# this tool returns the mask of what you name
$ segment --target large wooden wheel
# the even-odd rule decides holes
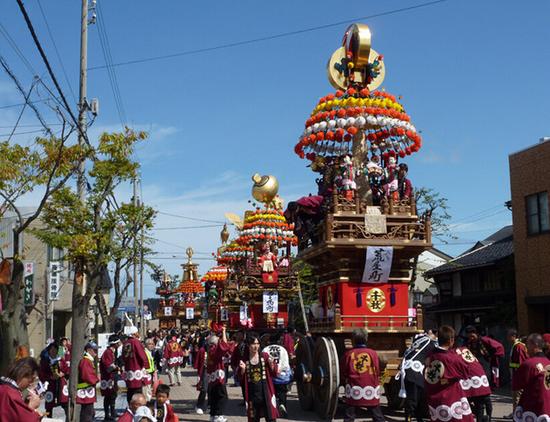
[[[338,402],[340,379],[338,355],[334,341],[329,338],[321,337],[316,341],[313,357],[314,366],[312,375],[313,389],[314,396],[313,397],[315,411],[322,420],[332,420],[336,411]]]
[[[311,382],[313,366],[313,339],[310,337],[302,337],[299,341],[295,354],[296,356],[296,364],[295,377],[300,405],[303,410],[311,410],[313,407],[313,386]]]

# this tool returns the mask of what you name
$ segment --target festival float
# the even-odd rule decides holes
[[[190,328],[198,324],[202,317],[201,300],[204,296],[205,290],[198,276],[198,264],[192,263],[192,257],[194,253],[193,248],[189,247],[185,250],[188,258],[187,263],[181,265],[183,272],[182,280],[174,292],[178,294],[178,301],[174,308],[174,311],[180,321],[180,327]]]
[[[340,382],[339,358],[351,344],[351,334],[354,328],[366,328],[369,333],[369,346],[378,352],[384,372],[381,382],[393,380],[408,338],[422,330],[422,308],[412,308],[409,292],[413,259],[431,246],[430,215],[418,215],[411,183],[407,177],[408,167],[404,160],[422,147],[421,137],[396,97],[378,88],[384,79],[385,69],[383,57],[371,48],[371,33],[365,24],[353,24],[346,30],[342,46],[335,51],[328,63],[328,78],[336,91],[321,98],[306,121],[305,128],[293,150],[299,157],[308,161],[312,171],[317,173],[318,193],[289,203],[285,214],[299,240],[297,257],[310,265],[317,276],[318,302],[312,306],[308,324],[315,341],[306,337],[300,341],[297,350],[297,381],[300,404],[305,410],[314,409],[322,419],[332,419],[337,407]],[[394,406],[399,402],[397,382],[387,382],[384,386],[389,405]]]
[[[177,321],[178,319],[174,311],[174,309],[176,302],[176,293],[174,292],[173,279],[165,272],[162,273],[158,281],[159,285],[156,290],[156,294],[160,297],[159,306],[155,316],[159,321],[159,329],[169,330],[177,327]]]
[[[252,196],[258,202],[253,204],[255,209],[246,211],[243,219],[233,214],[226,214],[238,231],[238,235],[235,239],[219,248],[217,256],[218,264],[227,266],[227,275],[222,286],[217,285],[209,302],[217,318],[216,322],[226,323],[232,329],[253,329],[262,333],[288,326],[288,303],[297,293],[296,276],[292,268],[291,247],[298,243],[293,231],[293,226],[287,222],[282,209],[282,201],[278,195],[278,180],[273,176],[261,176],[257,173],[253,178]]]

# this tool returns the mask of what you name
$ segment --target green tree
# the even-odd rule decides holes
[[[415,197],[417,208],[417,214],[425,219],[430,221],[432,233],[432,238],[436,238],[443,243],[448,243],[449,240],[456,239],[456,237],[452,232],[449,223],[452,217],[449,211],[448,200],[439,193],[431,188],[421,187],[415,190]],[[413,259],[412,270],[412,274],[410,284],[411,291],[414,287],[417,276],[418,255]]]
[[[73,347],[71,367],[76,369],[86,341],[87,325],[87,312],[92,298],[97,292],[97,287],[109,263],[120,256],[120,231],[129,230],[135,237],[143,224],[150,228],[154,214],[150,209],[140,208],[126,204],[119,207],[113,203],[114,191],[121,183],[129,181],[136,177],[139,165],[131,159],[136,142],[146,139],[146,134],[127,129],[122,133],[103,133],[94,154],[93,164],[87,175],[89,190],[85,203],[81,202],[78,195],[67,187],[57,190],[45,204],[42,217],[43,228],[33,230],[36,235],[49,245],[66,250],[67,258],[75,264],[76,278],[73,289],[72,306],[72,331],[71,336]],[[73,403],[76,394],[77,370],[71,372],[70,381],[70,392]]]
[[[28,351],[29,345],[27,327],[27,313],[23,299],[23,256],[21,236],[31,223],[39,218],[46,203],[54,195],[60,192],[77,170],[79,164],[90,153],[90,149],[68,144],[69,135],[73,132],[63,127],[60,137],[36,138],[32,145],[25,146],[7,141],[0,142],[0,218],[11,212],[15,216],[12,230],[13,240],[11,246],[13,264],[10,284],[0,286],[0,292],[2,304],[0,315],[0,352],[3,356],[0,360],[0,371],[18,355],[25,355]],[[32,192],[38,193],[39,197],[36,208],[30,215],[23,215],[18,205],[21,197]]]

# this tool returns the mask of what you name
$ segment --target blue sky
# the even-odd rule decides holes
[[[366,20],[373,33],[373,47],[385,57],[386,77],[383,87],[392,94],[399,95],[415,126],[422,131],[423,148],[407,160],[413,185],[433,188],[448,198],[454,222],[455,245],[435,244],[453,256],[512,220],[502,204],[509,199],[508,154],[536,143],[540,137],[550,134],[549,121],[550,5],[547,1],[450,0],[425,7]],[[115,68],[128,125],[150,131],[150,140],[135,153],[142,164],[143,199],[165,213],[223,222],[225,211],[241,213],[248,205],[252,173],[272,173],[279,178],[282,198],[291,200],[314,191],[314,176],[292,150],[305,121],[319,98],[333,91],[326,78],[325,64],[340,42],[347,23],[253,44]],[[211,47],[349,20],[423,3],[410,1],[349,1],[344,4],[326,0],[261,2],[257,1],[168,2],[100,0],[114,63]],[[165,259],[157,259],[172,273],[179,273],[185,247],[192,245],[203,259],[218,246],[220,227],[178,230],[169,228],[210,224],[159,214],[158,228],[154,236],[161,240],[155,247]],[[74,92],[78,95],[79,2],[64,0],[40,0]],[[89,132],[92,139],[104,130],[119,130],[121,124],[105,68],[89,71],[88,97],[100,99],[100,114]],[[35,70],[52,87],[15,2],[3,1],[0,22]],[[24,2],[69,102],[74,103],[36,0]],[[0,34],[0,51],[27,89],[31,85],[32,75]],[[104,66],[97,25],[89,27],[89,67]],[[0,107],[22,101],[4,72],[0,76]],[[20,108],[0,109],[0,126],[13,127]],[[21,124],[37,124],[31,113],[25,112]],[[129,198],[131,186],[123,186],[119,195]],[[150,295],[155,287],[147,278],[146,293]],[[15,138],[22,143],[32,139],[28,134]],[[203,273],[212,262],[200,260]],[[42,105],[43,114],[53,121],[53,115]],[[45,92],[40,87],[33,98]]]

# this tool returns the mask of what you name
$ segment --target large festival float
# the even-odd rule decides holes
[[[421,307],[411,307],[409,286],[414,258],[431,247],[430,215],[418,215],[411,183],[407,177],[408,167],[403,160],[420,149],[422,143],[420,135],[396,97],[378,88],[384,79],[385,71],[383,57],[371,48],[371,32],[365,24],[353,24],[346,30],[342,46],[335,51],[328,63],[328,78],[336,91],[321,98],[308,118],[294,150],[299,157],[308,161],[310,169],[317,174],[318,194],[303,197],[288,204],[285,215],[298,239],[298,258],[311,266],[316,277],[318,300],[309,311],[308,324],[311,335],[301,339],[298,345],[296,375],[300,403],[303,409],[314,409],[321,419],[332,419],[337,407],[341,380],[339,362],[346,349],[351,347],[351,333],[356,328],[366,328],[369,333],[369,346],[377,351],[381,362],[383,390],[391,408],[399,405],[399,383],[394,380],[408,339],[423,329]]]

